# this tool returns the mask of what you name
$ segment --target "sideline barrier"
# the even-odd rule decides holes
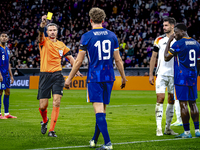
[[[17,77],[14,77],[14,81],[12,85],[11,83],[10,86],[11,88],[24,89],[29,89],[29,78],[30,80],[29,76],[21,76]]]
[[[128,76],[126,77],[128,81],[126,87],[122,90],[155,90],[155,86],[150,85],[149,82],[149,77],[147,76]],[[82,77],[84,78],[79,77],[75,77],[72,81],[71,86],[70,84],[70,89],[82,89],[82,90],[86,89],[87,84],[86,81],[86,76]],[[38,89],[39,81],[39,76],[30,76],[30,82],[29,89]],[[114,83],[113,90],[121,90],[120,86],[121,84],[121,78],[120,76],[116,76],[116,79]],[[200,90],[200,77],[198,77],[197,88],[199,92]]]

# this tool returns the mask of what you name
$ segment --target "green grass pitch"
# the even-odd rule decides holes
[[[86,90],[64,90],[64,95],[61,101],[60,114],[55,129],[58,138],[47,137],[47,133],[43,136],[40,131],[40,121],[42,120],[38,110],[39,106],[39,101],[36,100],[37,94],[37,90],[11,89],[10,104],[10,111],[11,115],[17,116],[17,119],[0,120],[0,150],[8,150],[43,149],[62,149],[85,150],[91,150],[91,148],[87,147],[89,141],[92,137],[94,132],[95,116],[93,108],[91,104],[86,102]],[[175,139],[174,136],[169,135],[165,135],[162,137],[158,137],[155,135],[156,131],[155,110],[156,96],[155,91],[113,91],[110,104],[107,108],[107,119],[109,134],[115,150],[154,149],[162,150],[164,149],[169,150],[200,149],[200,138],[184,139]],[[50,119],[52,108],[52,99],[49,100],[48,116]],[[182,133],[183,131],[183,127],[171,127],[175,132]],[[192,136],[194,137],[194,126],[191,118],[190,120],[190,124]],[[100,134],[98,144],[103,144],[103,138]],[[165,119],[165,113],[164,113],[162,125],[164,133]],[[165,99],[164,112],[165,112],[167,102]],[[200,102],[197,101],[198,108],[200,109]],[[3,100],[1,111],[4,112],[3,107]],[[174,116],[172,123],[177,119]],[[134,142],[128,144],[125,142]],[[48,130],[50,126],[49,122],[48,126]]]

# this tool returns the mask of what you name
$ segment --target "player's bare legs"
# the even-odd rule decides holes
[[[165,93],[157,93],[157,102],[155,110],[156,117],[157,129],[156,135],[159,136],[163,136],[162,129],[162,123],[163,109],[163,104],[165,96]]]
[[[189,101],[190,110],[191,116],[193,120],[195,128],[195,133],[196,137],[200,137],[199,126],[199,112],[198,108],[196,104],[196,101]]]
[[[196,101],[189,101],[190,110],[191,116],[194,122],[200,121],[199,120],[199,111],[197,106],[196,105]]]
[[[187,103],[187,101],[182,101],[180,100],[181,114],[182,120],[184,124],[188,124],[189,122],[190,117],[188,108]]]
[[[53,108],[51,116],[51,121],[50,128],[48,136],[54,137],[58,137],[57,136],[54,131],[55,126],[59,115],[60,103],[62,96],[63,95],[55,94],[53,96]]]
[[[106,105],[102,103],[95,102],[94,101],[93,106],[96,116],[96,124],[102,134],[104,138],[104,141],[105,145],[109,145],[112,149],[112,147],[109,135],[107,128],[107,124],[105,116],[106,116]],[[97,142],[98,138],[98,136],[96,140],[95,142]],[[95,131],[97,129],[96,127]]]

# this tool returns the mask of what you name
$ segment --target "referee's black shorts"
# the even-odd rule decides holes
[[[51,73],[47,72],[40,72],[39,87],[37,98],[38,100],[46,98],[49,99],[51,98],[51,92],[52,90],[52,95],[55,94],[63,95],[63,91],[64,83],[65,81],[63,76],[61,72],[62,71],[58,71],[56,72]]]

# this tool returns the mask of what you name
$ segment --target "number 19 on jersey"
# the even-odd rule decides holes
[[[98,56],[99,60],[102,60],[102,52],[108,55],[104,56],[103,55],[103,60],[107,60],[110,59],[111,45],[111,41],[109,40],[103,40],[101,44],[101,41],[99,40],[93,45],[98,48]],[[106,49],[106,44],[108,44],[108,46]]]

